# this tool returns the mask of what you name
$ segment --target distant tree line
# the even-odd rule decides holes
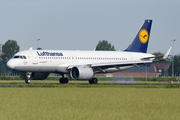
[[[112,44],[107,42],[109,41],[105,40],[101,40],[103,41],[99,41],[97,45],[95,50],[98,51],[115,51],[114,45],[110,45]]]
[[[19,52],[20,48],[16,41],[14,40],[8,40],[2,47],[2,55],[0,57],[1,57],[0,62],[0,66],[1,64],[0,69],[1,71],[0,72],[3,73],[17,73],[17,71],[9,70],[11,69],[7,68],[6,64],[8,61],[8,60],[12,58],[15,53]]]

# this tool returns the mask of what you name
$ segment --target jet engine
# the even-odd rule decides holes
[[[28,79],[33,80],[43,80],[47,78],[49,74],[50,73],[37,73],[31,72],[27,72],[26,75]]]
[[[76,66],[72,68],[70,72],[71,77],[75,80],[90,80],[93,76],[94,72],[93,72],[92,68],[84,66]]]

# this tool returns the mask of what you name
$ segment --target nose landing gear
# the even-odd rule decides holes
[[[30,79],[31,77],[32,72],[28,72],[26,73],[27,79],[26,78],[25,83],[29,84],[31,81]]]
[[[25,82],[26,83],[28,84],[32,81],[30,79],[26,79]]]

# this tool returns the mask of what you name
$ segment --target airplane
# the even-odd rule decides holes
[[[69,79],[63,75],[65,74],[69,74],[73,80],[87,80],[91,84],[98,84],[98,79],[93,75],[100,73],[106,73],[117,72],[134,67],[138,67],[140,65],[153,62],[155,60],[155,56],[151,54],[146,53],[147,50],[152,22],[152,20],[145,20],[143,24],[132,42],[124,51],[83,51],[75,50],[77,51],[69,50],[34,50],[31,48],[27,50],[16,53],[7,63],[7,65],[10,69],[18,71],[22,71],[26,72],[27,80],[26,78],[25,83],[29,83],[33,80],[42,80],[47,78],[50,73],[59,73],[62,77],[58,81],[62,84],[68,83]],[[163,59],[166,59],[171,49],[171,46],[164,56]]]

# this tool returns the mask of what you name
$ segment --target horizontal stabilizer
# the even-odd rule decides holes
[[[150,60],[152,58],[159,58],[164,57],[162,59],[156,60],[152,60],[155,61],[161,61],[167,59],[168,55],[169,57],[170,50],[171,52],[172,47],[170,47],[167,52],[166,52],[164,56],[160,56],[148,57],[141,58],[141,60]]]

